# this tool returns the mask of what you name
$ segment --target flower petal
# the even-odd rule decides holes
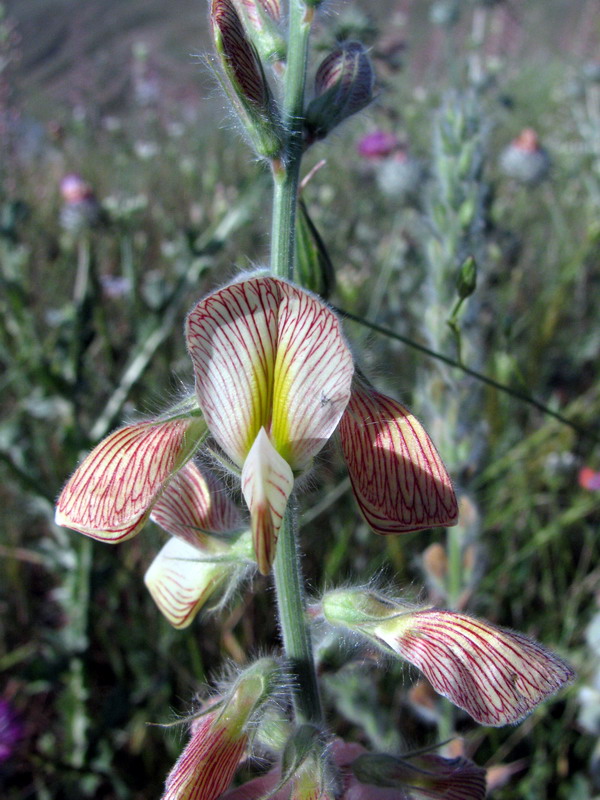
[[[206,428],[204,420],[191,417],[181,417],[159,422],[143,422],[121,428],[108,436],[87,456],[63,488],[56,507],[56,523],[78,531],[98,540],[114,543],[130,538],[138,532],[147,520],[153,504],[169,480],[193,453]]]
[[[277,313],[280,299],[279,282],[272,278],[261,277],[230,285],[210,295],[198,303],[188,316],[186,323],[186,338],[195,373],[197,397],[214,438],[232,460],[241,467],[250,448],[262,426],[269,426],[271,417],[273,380],[277,338]]]
[[[234,530],[240,526],[240,517],[234,504],[229,498],[223,485],[209,472],[200,470],[194,463],[188,462],[173,478],[154,506],[151,515],[151,519],[172,535],[180,538],[197,547],[206,548],[211,542],[204,532],[224,532]]]
[[[243,466],[241,478],[243,495],[250,511],[255,554],[259,569],[262,574],[267,574],[275,557],[276,543],[288,499],[293,487],[294,479],[290,466],[273,447],[264,429],[261,428]]]
[[[294,469],[304,469],[334,432],[349,401],[354,368],[351,353],[342,335],[339,321],[323,302],[299,288],[280,280],[281,301],[279,311],[277,353],[274,378],[273,409],[271,436],[275,448]]]
[[[573,679],[573,671],[564,661],[541,645],[522,634],[504,629],[459,613],[429,609],[401,615],[382,623],[374,629],[373,633],[399,655],[422,670],[436,691],[467,712],[479,723],[495,726],[518,722],[533,710],[536,705]]]
[[[350,475],[354,492],[364,517],[373,530],[379,534],[392,534],[456,524],[458,512],[456,499],[448,474],[430,438],[416,418],[405,408],[394,400],[365,385],[356,384],[353,388],[352,396],[340,424],[340,433],[343,451]]]
[[[174,628],[181,629],[187,627],[205,604],[227,579],[231,572],[231,564],[218,562],[206,562],[200,560],[203,554],[197,548],[178,538],[171,538],[162,548],[149,567],[144,577],[144,581],[157,606]]]
[[[167,779],[162,800],[216,800],[229,786],[245,750],[248,741],[246,735],[232,736],[223,725],[219,724],[218,713],[209,713],[199,719],[194,727],[191,739],[174,766]]]

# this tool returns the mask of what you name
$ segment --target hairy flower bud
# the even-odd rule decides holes
[[[190,741],[177,761],[167,779],[162,800],[216,800],[229,786],[237,768],[251,740],[254,719],[256,715],[279,687],[281,676],[279,665],[272,658],[262,658],[241,673],[222,701],[198,718],[192,725]]]
[[[308,142],[324,138],[335,127],[345,119],[367,106],[373,98],[374,74],[370,60],[363,45],[358,42],[349,42],[344,44],[325,58],[319,67],[315,79],[315,97],[310,103],[306,112],[305,124]]]
[[[279,132],[279,116],[256,48],[248,36],[236,8],[233,0],[212,0],[210,17],[214,44],[227,80],[222,82],[224,88],[231,100],[258,154],[267,158],[276,158],[282,150]]]

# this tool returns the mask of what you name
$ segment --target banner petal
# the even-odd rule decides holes
[[[260,277],[229,285],[201,300],[186,318],[186,338],[195,373],[197,397],[213,436],[229,457],[241,467],[249,450],[261,427],[271,425],[273,380],[277,341],[277,316],[280,297],[278,280],[267,277]]]
[[[429,436],[415,417],[399,403],[367,386],[355,383],[350,401],[340,423],[340,437],[354,492],[360,508],[368,524],[378,534],[393,534],[455,524],[458,516],[457,502],[448,474]]]

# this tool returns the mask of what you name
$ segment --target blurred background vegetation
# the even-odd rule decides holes
[[[567,657],[579,671],[576,685],[513,729],[476,729],[460,716],[450,720],[465,736],[465,751],[489,769],[497,798],[593,798],[600,790],[599,502],[600,325],[600,11],[596,0],[395,0],[327,3],[315,29],[314,63],[340,39],[358,38],[370,46],[379,81],[374,106],[307,154],[306,171],[323,157],[328,161],[304,190],[304,199],[337,273],[335,304],[387,330],[385,334],[348,321],[345,328],[366,371],[423,419],[452,470],[461,498],[462,522],[454,534],[439,531],[386,539],[372,536],[358,517],[335,445],[322,456],[317,479],[302,498],[304,566],[312,588],[378,575],[418,597],[469,611],[529,633]],[[108,548],[52,525],[54,498],[83,453],[121,421],[158,412],[191,388],[191,371],[180,330],[191,302],[236,273],[267,260],[270,184],[231,123],[201,55],[208,48],[203,0],[7,0],[0,4],[0,645],[0,788],[6,800],[82,798],[132,800],[156,796],[182,742],[182,734],[147,725],[171,721],[226,658],[238,661],[277,642],[269,581],[260,578],[218,618],[203,618],[177,633],[160,616],[143,587],[142,574],[161,543],[153,527],[121,547]],[[336,655],[323,645],[321,656],[329,709],[341,734],[368,737],[374,746],[407,749],[435,741],[447,713],[401,668],[336,672]],[[575,427],[392,338],[395,333],[444,353],[571,420]],[[477,288],[456,311],[459,270],[469,254],[478,261]],[[390,153],[369,154],[357,144],[376,130],[396,137]],[[535,145],[512,144],[525,128],[536,131]]]

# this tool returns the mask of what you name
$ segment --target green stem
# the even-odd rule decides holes
[[[291,0],[289,7],[289,26],[288,49],[284,89],[283,120],[286,133],[286,143],[282,159],[273,160],[272,167],[274,186],[271,255],[271,271],[274,275],[292,280],[294,276],[295,234],[299,176],[303,152],[303,112],[309,37],[313,14],[300,0]],[[307,623],[304,599],[304,588],[297,545],[297,520],[293,500],[289,501],[279,535],[274,570],[275,585],[283,645],[294,686],[294,708],[297,721],[320,723],[323,718],[309,628]]]
[[[288,505],[283,523],[280,530],[274,567],[274,573],[280,624],[285,652],[294,683],[294,705],[297,721],[319,723],[323,718],[309,628],[307,623],[298,549],[296,539],[296,514],[292,499]]]
[[[303,113],[309,38],[313,14],[313,10],[305,7],[301,0],[291,0],[289,14],[289,37],[287,62],[285,75],[283,120],[287,136],[286,148],[282,159],[274,161],[272,165],[274,186],[271,255],[271,270],[274,275],[290,279],[294,277],[295,231],[299,176],[303,150]]]

